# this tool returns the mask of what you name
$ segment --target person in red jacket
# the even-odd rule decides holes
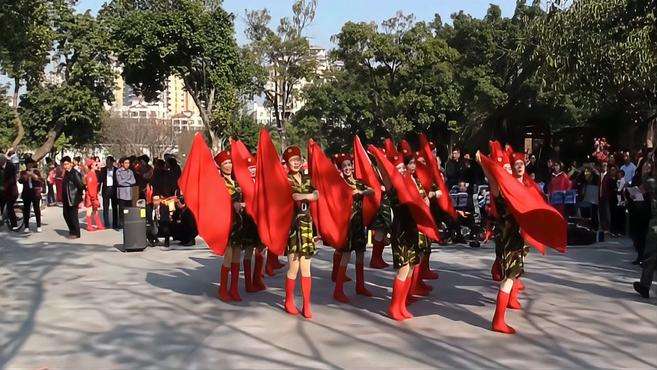
[[[84,181],[86,185],[85,197],[84,198],[84,205],[86,209],[86,219],[87,231],[90,232],[105,229],[100,219],[100,214],[98,211],[100,207],[99,192],[99,184],[97,176],[97,171],[99,171],[100,167],[99,163],[92,159],[87,159],[85,165],[86,173],[84,177]]]
[[[553,174],[548,186],[548,194],[550,195],[556,192],[564,192],[570,190],[572,187],[572,183],[569,177],[566,173],[562,171],[562,163],[556,160],[553,164]],[[565,208],[564,204],[558,204],[553,206],[563,215],[565,215]]]

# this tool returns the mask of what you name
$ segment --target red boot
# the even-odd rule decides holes
[[[516,331],[505,323],[505,314],[509,299],[509,294],[504,292],[500,289],[498,293],[497,299],[497,303],[495,312],[492,324],[492,330],[495,331],[507,334],[515,334]]]
[[[518,299],[520,288],[519,280],[517,278],[514,282],[512,289],[509,295],[509,301],[507,307],[510,309],[520,309],[522,308],[521,304]]]
[[[245,290],[250,293],[256,292],[255,288],[252,281],[252,276],[253,278],[251,267],[251,260],[245,257],[243,260],[244,279],[245,281]]]
[[[230,285],[229,293],[233,301],[242,301],[238,289],[239,281],[240,263],[238,262],[233,264],[232,262],[230,272],[231,272]]]
[[[408,300],[410,296],[410,291],[412,287],[412,280],[410,277],[405,280],[404,285],[403,296],[399,303],[400,307],[400,312],[403,316],[405,319],[413,318],[413,315],[409,312],[407,308]]]
[[[374,241],[373,246],[370,264],[370,268],[380,269],[384,269],[390,266],[384,261],[382,256],[384,247],[383,241]]]
[[[275,266],[274,268],[275,263],[274,260],[277,259],[276,255],[269,251],[268,250],[267,255],[265,271],[267,275],[271,277],[275,275]]]
[[[420,284],[421,279],[420,274],[420,269],[418,264],[413,269],[413,271],[410,288],[410,292],[409,297],[413,295],[418,296],[425,296],[429,295],[429,290],[425,289]]]
[[[228,292],[228,276],[230,269],[222,264],[221,268],[220,279],[220,287],[218,295],[220,300],[225,301],[223,302],[228,302],[232,300]]]
[[[356,293],[360,295],[363,295],[368,297],[372,297],[372,293],[365,287],[364,272],[364,264],[362,263],[356,263]]]
[[[295,290],[295,279],[291,279],[286,277],[285,286],[285,293],[286,293],[284,306],[286,312],[290,314],[295,316],[299,314],[299,312],[295,304],[295,300],[294,296]]]
[[[400,310],[400,301],[403,297],[405,282],[397,278],[396,277],[393,284],[391,302],[388,311],[391,318],[398,321],[401,321],[405,319]]]
[[[424,279],[435,280],[439,278],[439,276],[437,272],[433,271],[430,270],[430,259],[429,255],[425,256],[424,256],[422,260],[420,265],[421,267],[421,278]]]
[[[95,230],[92,223],[92,219],[90,216],[86,216],[85,220],[86,224],[86,229],[88,232],[92,232],[95,231]]]
[[[254,288],[256,292],[266,290],[266,286],[264,282],[262,270],[263,270],[264,258],[260,252],[256,251],[255,258],[255,263],[254,267],[252,283]]]
[[[95,222],[97,230],[104,230],[105,228],[102,222],[101,223],[100,215],[101,214],[97,213],[95,215]]]
[[[312,319],[311,302],[311,297],[312,277],[303,277],[302,275],[301,280],[303,300],[303,312],[302,310],[303,316],[307,319]]]
[[[346,273],[347,266],[339,266],[338,269],[333,296],[336,301],[343,303],[349,303],[349,298],[345,295],[343,290],[344,280]]]

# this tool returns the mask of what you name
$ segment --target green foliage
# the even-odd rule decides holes
[[[272,29],[269,25],[271,17],[267,9],[246,12],[247,28],[245,32],[250,42],[246,49],[252,59],[258,63],[259,69],[255,79],[269,106],[273,108],[277,128],[282,137],[282,142],[286,143],[286,135],[288,118],[294,98],[298,96],[298,88],[302,81],[313,81],[317,76],[317,61],[308,39],[304,34],[306,27],[313,22],[316,12],[317,0],[296,0],[292,7],[293,16],[281,18],[277,29]],[[269,75],[269,82],[265,83],[264,78]]]
[[[620,107],[632,123],[645,123],[657,115],[657,5],[654,0],[575,0],[568,8],[553,6],[549,16],[534,24],[532,31],[541,35],[534,56],[546,59],[540,71],[543,79],[551,82],[547,85],[558,94],[570,91],[577,91],[584,103],[596,110],[603,110],[610,106]]]
[[[55,141],[63,134],[67,139],[68,144],[76,147],[80,147],[94,142],[100,129],[101,116],[104,112],[102,104],[93,91],[83,86],[63,84],[59,86],[50,85],[34,89],[21,100],[22,116],[27,128],[26,139],[28,145],[40,146],[52,131],[57,133]],[[51,146],[46,152],[50,152]]]
[[[249,88],[251,83],[250,68],[244,65],[251,59],[242,58],[234,36],[233,17],[214,2],[210,4],[200,0],[161,1],[113,0],[101,12],[102,18],[108,26],[115,44],[115,52],[118,59],[123,65],[123,73],[126,83],[132,85],[148,100],[154,100],[165,88],[167,80],[172,75],[179,76],[198,107],[207,130],[214,134],[218,127],[225,126],[237,107],[239,93]]]
[[[4,86],[0,86],[0,152],[6,152],[6,149],[11,146],[15,134],[14,121],[14,114],[5,97],[6,95],[6,91]]]

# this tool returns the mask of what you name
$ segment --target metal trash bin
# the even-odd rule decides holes
[[[125,252],[142,251],[146,248],[147,244],[146,231],[146,209],[143,207],[129,207],[124,209],[123,245],[121,251]]]

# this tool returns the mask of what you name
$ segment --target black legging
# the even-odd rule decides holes
[[[30,216],[31,208],[33,208],[35,216],[37,227],[41,227],[41,212],[40,208],[41,198],[31,198],[29,199],[23,199],[23,205],[22,209],[23,215],[23,228],[29,228],[29,220]]]

